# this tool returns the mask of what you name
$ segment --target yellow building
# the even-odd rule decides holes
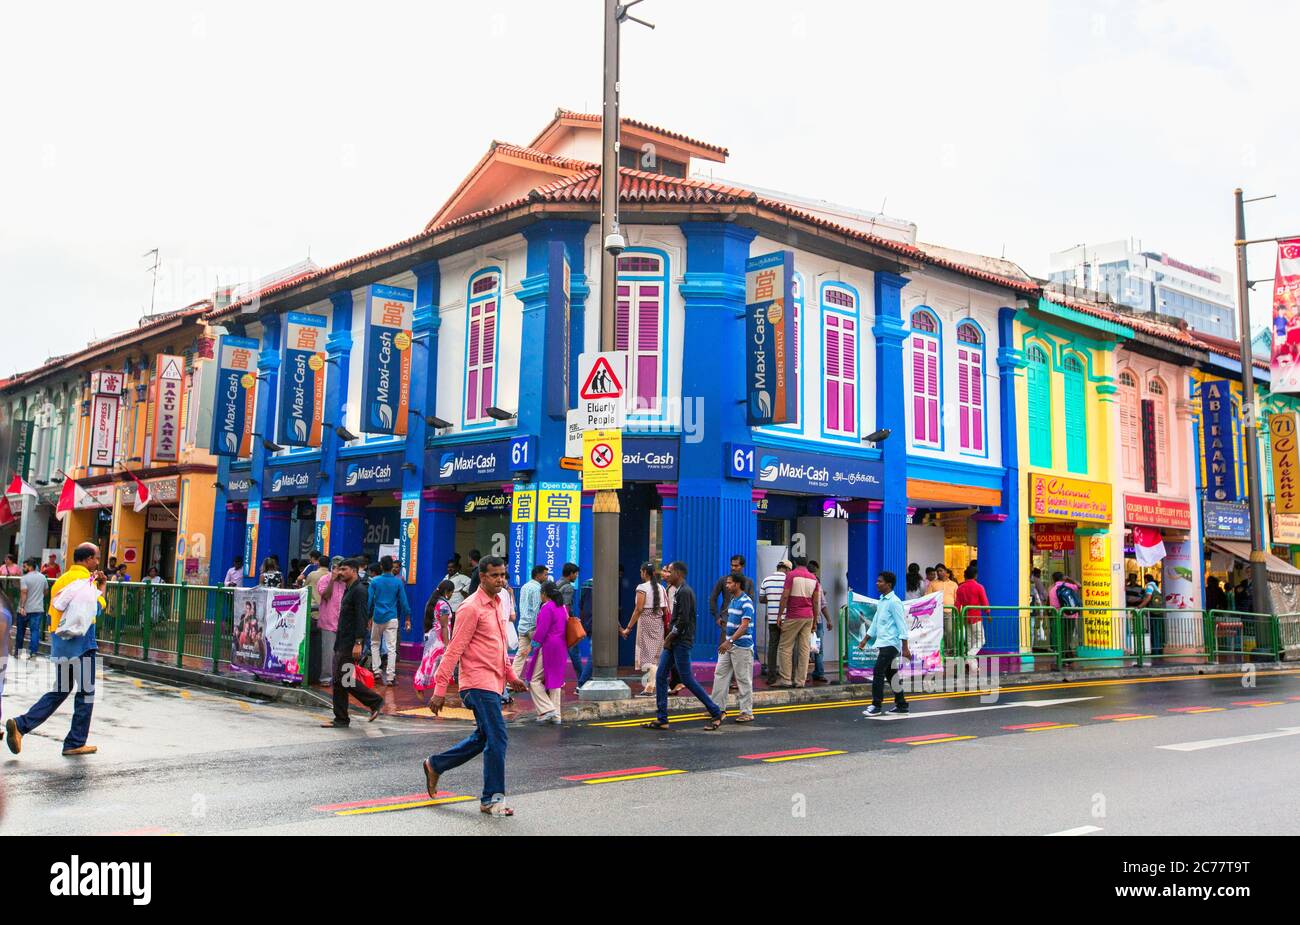
[[[126,564],[131,580],[140,580],[155,566],[164,582],[208,583],[208,553],[215,495],[216,464],[208,449],[212,385],[203,381],[216,345],[200,317],[213,306],[205,301],[177,311],[151,317],[136,328],[89,344],[86,348],[11,379],[3,388],[4,396],[41,394],[41,400],[66,413],[49,415],[54,427],[64,429],[36,445],[50,448],[33,461],[29,472],[38,482],[40,514],[48,519],[52,537],[59,527],[52,513],[65,478],[72,477],[83,490],[76,507],[61,523],[63,561],[77,544],[91,540],[101,547],[105,567],[111,562]],[[147,487],[148,502],[136,511],[137,479]],[[58,395],[43,396],[53,382]]]

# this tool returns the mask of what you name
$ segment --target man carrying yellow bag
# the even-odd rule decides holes
[[[63,755],[69,757],[93,754],[98,748],[87,744],[94,699],[97,645],[95,633],[95,617],[107,608],[103,594],[106,578],[99,568],[100,552],[94,544],[86,543],[77,547],[73,555],[73,565],[55,583],[51,590],[49,607],[51,656],[55,669],[55,688],[46,693],[25,714],[5,722],[6,744],[12,753],[19,754],[24,736],[48,719],[76,688],[72,725],[64,742]]]

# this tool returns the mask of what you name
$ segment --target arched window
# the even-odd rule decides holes
[[[986,453],[985,436],[985,354],[983,333],[975,323],[967,321],[959,324],[957,328],[959,443],[961,450],[979,454]]]
[[[1148,392],[1153,403],[1153,410],[1157,465],[1157,482],[1161,485],[1169,485],[1171,477],[1170,449],[1168,439],[1168,398],[1165,383],[1160,378],[1153,378],[1148,383]]]
[[[495,267],[478,271],[472,276],[468,286],[465,397],[464,423],[468,425],[490,422],[486,409],[494,404],[496,380],[501,273]]]
[[[829,435],[857,437],[858,432],[857,370],[858,340],[858,302],[856,293],[845,287],[828,284],[822,287],[822,328],[824,399],[823,412],[824,430]]]
[[[1140,479],[1142,475],[1142,460],[1140,434],[1141,422],[1136,378],[1128,369],[1120,372],[1117,378],[1119,396],[1120,426],[1120,441],[1122,468],[1123,475],[1130,479]]]
[[[1033,466],[1047,468],[1052,467],[1051,395],[1049,359],[1047,353],[1041,346],[1034,344],[1029,347],[1026,353],[1027,364],[1028,424],[1030,443],[1030,461]]]
[[[941,395],[940,326],[936,316],[928,309],[920,308],[913,311],[910,318],[913,334],[910,340],[912,379],[912,441],[914,445],[942,448],[941,420],[940,413]]]
[[[1077,355],[1069,354],[1063,360],[1065,430],[1067,455],[1067,469],[1073,473],[1087,473],[1087,463],[1086,382],[1083,363]]]
[[[662,377],[665,369],[664,354],[664,332],[666,325],[667,259],[658,252],[630,250],[619,257],[615,328],[615,349],[629,352],[629,382],[626,387],[636,400],[636,413],[657,413],[661,412]]]

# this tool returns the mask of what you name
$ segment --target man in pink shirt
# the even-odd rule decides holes
[[[344,559],[336,555],[330,562],[329,570],[323,570],[318,578],[314,578],[316,598],[318,602],[317,620],[321,633],[321,668],[320,683],[325,686],[331,683],[333,671],[333,651],[337,633],[340,605],[348,587],[337,571]]]
[[[473,733],[448,751],[430,756],[423,764],[429,797],[436,800],[441,775],[482,753],[484,757],[484,786],[479,806],[483,813],[500,816],[513,816],[513,810],[504,805],[505,775],[505,757],[508,741],[502,710],[502,685],[517,693],[526,689],[511,667],[499,592],[507,585],[506,563],[501,557],[489,556],[479,561],[479,585],[475,592],[465,599],[456,613],[454,636],[443,657],[434,680],[434,691],[429,706],[436,716],[445,705],[447,688],[459,663],[459,698],[475,715],[476,727]]]

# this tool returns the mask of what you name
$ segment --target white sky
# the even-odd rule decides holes
[[[174,2],[9,4],[0,67],[0,299],[0,376],[29,369],[92,338],[133,326],[151,297],[145,250],[162,249],[159,310],[203,298],[217,283],[255,278],[308,256],[324,265],[416,233],[495,138],[527,144],[558,106],[599,112],[602,2],[249,3]],[[1043,276],[1052,250],[1133,236],[1184,261],[1233,268],[1231,189],[1280,197],[1248,208],[1251,236],[1300,232],[1300,138],[1293,86],[1300,3],[1214,0],[848,3],[747,0],[648,0],[635,10],[659,28],[624,27],[622,113],[730,147],[732,158],[718,175],[888,213],[917,223],[922,240],[1008,258]],[[1251,277],[1272,277],[1274,248],[1252,248]],[[1257,324],[1268,314],[1268,285],[1253,296]]]

